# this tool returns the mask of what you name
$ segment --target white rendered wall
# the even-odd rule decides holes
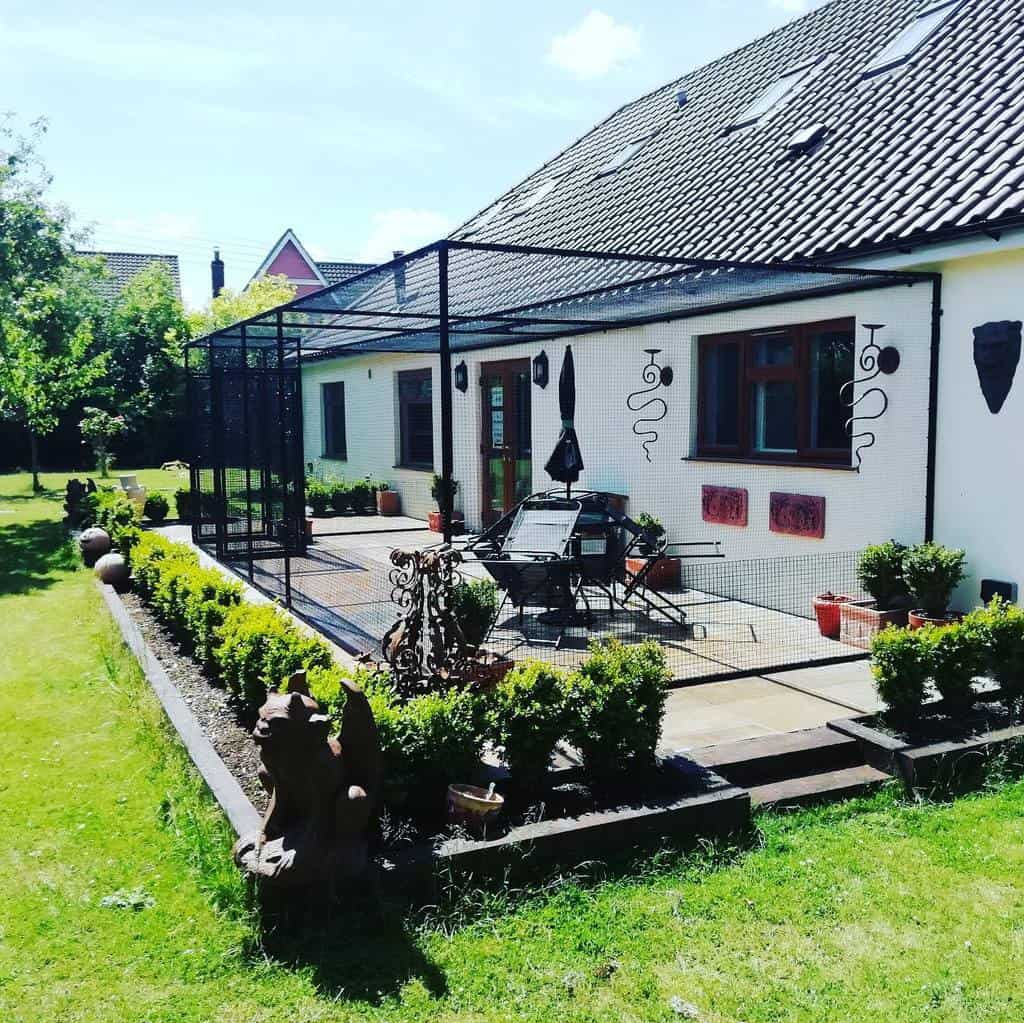
[[[575,358],[578,396],[576,422],[586,467],[578,486],[627,494],[630,514],[649,512],[663,519],[672,540],[720,539],[729,558],[809,554],[825,550],[845,551],[891,537],[912,543],[924,538],[928,383],[932,288],[924,283],[698,317],[569,339]],[[696,398],[696,338],[701,335],[841,318],[856,318],[858,353],[868,336],[861,323],[886,323],[877,340],[900,349],[903,364],[894,376],[881,378],[891,401],[887,416],[872,424],[878,443],[865,451],[862,472],[804,467],[694,461]],[[312,364],[303,370],[306,461],[316,461],[323,447],[319,384],[342,379],[346,384],[349,463],[320,461],[326,469],[350,478],[367,473],[389,480],[401,494],[405,513],[422,517],[432,506],[428,474],[394,469],[396,444],[394,375],[397,370],[433,366],[435,375],[435,464],[440,465],[440,440],[436,356],[380,355],[336,359]],[[481,486],[479,365],[483,362],[535,356],[543,347],[549,357],[551,381],[545,390],[532,385],[534,490],[553,486],[543,469],[559,430],[557,379],[566,342],[550,341],[454,356],[467,362],[470,386],[466,394],[454,391],[455,475],[462,485],[457,502],[472,529],[480,525]],[[659,361],[675,370],[673,386],[661,392],[669,407],[668,416],[655,426],[660,436],[649,464],[631,427],[638,415],[627,410],[626,397],[640,387],[645,348],[660,348]],[[768,503],[772,490],[826,497],[826,534],[822,541],[769,532]],[[706,524],[701,518],[701,488],[703,484],[744,487],[750,492],[747,528]]]

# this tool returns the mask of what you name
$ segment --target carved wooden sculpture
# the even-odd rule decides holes
[[[379,808],[380,782],[380,756],[376,727],[368,701],[359,687],[345,680],[346,698],[339,739],[328,737],[329,721],[309,694],[305,671],[291,677],[286,693],[272,693],[261,708],[253,736],[261,755],[260,781],[271,796],[260,832],[240,838],[233,850],[235,862],[243,871],[262,881],[281,887],[334,886],[336,881],[358,877],[368,864],[369,836]]]

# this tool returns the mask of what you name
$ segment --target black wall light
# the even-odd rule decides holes
[[[549,366],[547,354],[543,350],[533,359],[532,368],[532,378],[534,383],[543,389],[547,386],[549,379]]]
[[[455,368],[453,372],[453,379],[455,388],[461,392],[465,393],[468,388],[468,370],[465,362],[461,361]]]

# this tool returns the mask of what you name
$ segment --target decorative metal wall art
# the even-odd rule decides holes
[[[871,395],[878,394],[881,399],[881,408],[874,414],[854,414],[845,423],[852,442],[863,441],[854,447],[854,455],[858,472],[862,464],[862,451],[874,446],[876,442],[876,434],[870,429],[854,432],[854,424],[881,419],[889,408],[888,394],[879,386],[867,388],[858,397],[852,397],[856,386],[868,383],[883,374],[889,375],[895,372],[900,364],[900,352],[892,346],[880,347],[875,340],[876,331],[884,328],[885,324],[863,324],[870,333],[870,340],[863,348],[858,359],[859,367],[868,375],[846,382],[840,389],[840,398],[847,403],[852,412]],[[850,396],[848,401],[846,396],[848,391]]]
[[[660,435],[654,426],[667,416],[668,409],[667,404],[661,396],[653,393],[672,384],[674,377],[672,367],[658,365],[655,356],[660,353],[661,349],[644,349],[650,360],[642,369],[642,380],[647,386],[631,393],[627,398],[627,406],[630,411],[640,413],[647,409],[660,410],[658,414],[648,414],[637,419],[632,426],[633,433],[642,439],[642,445],[647,462],[652,462],[650,446],[658,441]]]
[[[463,393],[467,392],[468,386],[468,369],[465,362],[461,361],[455,368],[453,372],[453,382],[456,389]]]
[[[999,414],[1010,392],[1021,355],[1022,343],[1022,321],[1001,321],[987,323],[974,328],[973,355],[981,389],[987,405],[992,414]]]
[[[808,538],[823,539],[825,535],[825,515],[826,501],[825,497],[776,492],[771,492],[769,502],[769,527],[772,532]]]
[[[702,520],[712,523],[741,527],[746,527],[748,523],[748,489],[708,485],[702,485]]]
[[[534,384],[543,389],[547,386],[549,379],[549,362],[546,354],[543,350],[533,359],[532,366],[532,377]]]

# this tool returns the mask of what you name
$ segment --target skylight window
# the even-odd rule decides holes
[[[512,211],[513,214],[520,214],[526,212],[534,207],[553,191],[558,182],[558,178],[549,178],[541,183],[535,190],[529,193],[516,205]]]
[[[862,77],[869,77],[883,72],[907,62],[916,50],[935,32],[960,4],[961,0],[952,1],[933,6],[922,12],[873,59],[862,72]]]
[[[461,237],[466,238],[476,233],[482,228],[497,218],[498,215],[503,212],[507,203],[504,201],[498,201],[481,215],[469,224],[469,226],[462,232]]]
[[[808,78],[823,65],[823,60],[815,60],[790,71],[774,81],[728,125],[732,130],[758,122],[777,107],[796,87]]]
[[[630,142],[621,149],[605,164],[598,170],[597,175],[602,176],[614,173],[627,163],[654,137],[653,133]]]

